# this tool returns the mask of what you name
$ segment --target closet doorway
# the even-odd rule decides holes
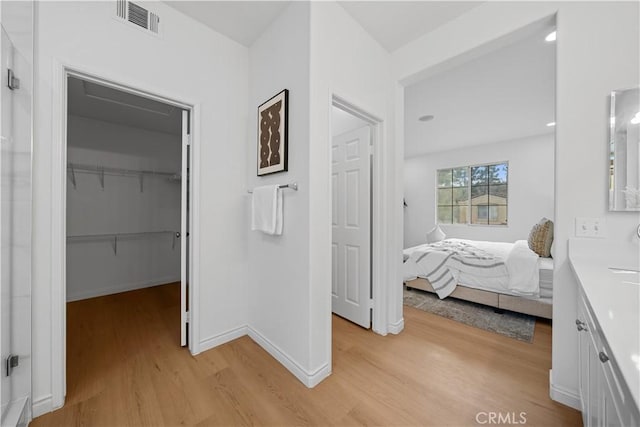
[[[379,140],[380,121],[352,104],[334,95],[332,100],[330,125],[331,147],[332,227],[332,283],[331,292],[333,313],[365,328],[371,328],[377,308],[375,302],[381,302],[385,299],[380,297],[380,286],[376,287],[378,271],[374,270],[372,260],[376,258],[376,239],[374,215],[378,174],[379,168],[375,154],[376,141]]]
[[[163,346],[186,346],[188,342],[188,300],[190,273],[191,184],[189,178],[192,162],[190,148],[190,111],[188,107],[135,93],[95,80],[69,75],[67,79],[66,140],[66,252],[67,378],[73,390],[77,381],[85,382],[81,390],[86,390],[86,381],[96,381],[101,374],[93,372],[100,369],[107,371],[112,367],[112,359],[133,359],[135,364],[145,359],[143,352],[159,350]],[[78,362],[86,366],[77,368]]]

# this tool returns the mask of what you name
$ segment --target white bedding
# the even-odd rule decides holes
[[[529,249],[526,241],[522,240],[514,243],[498,242],[475,241],[460,239],[446,239],[455,242],[460,242],[471,245],[491,254],[497,259],[504,261],[508,271],[506,275],[482,276],[462,271],[453,271],[453,275],[457,278],[457,283],[468,287],[495,292],[532,297],[540,297],[540,269],[543,262],[534,252]],[[419,277],[427,278],[424,275],[424,268],[421,268],[420,261],[416,262],[419,253],[424,252],[428,245],[420,245],[412,248],[405,249],[404,253],[405,261],[403,270],[405,282]]]

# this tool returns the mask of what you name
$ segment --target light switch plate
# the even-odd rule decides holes
[[[575,221],[575,233],[576,237],[602,238],[606,237],[606,221],[602,218],[591,218],[577,217]]]

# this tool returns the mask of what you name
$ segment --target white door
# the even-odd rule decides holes
[[[334,137],[332,143],[332,312],[366,328],[370,327],[371,292],[370,249],[371,230],[370,205],[371,196],[370,189],[370,129],[366,127]]]
[[[11,400],[11,380],[7,375],[5,363],[11,352],[11,297],[10,256],[11,242],[10,223],[11,215],[10,197],[11,183],[10,178],[11,168],[10,152],[13,135],[12,122],[13,100],[12,91],[7,87],[8,69],[12,68],[13,52],[13,46],[4,29],[0,27],[1,31],[1,48],[0,113],[1,117],[0,130],[0,289],[0,350],[1,354],[0,393],[1,409],[0,418],[3,418]]]
[[[180,228],[181,258],[181,346],[187,346],[187,341],[189,315],[188,312],[188,287],[189,273],[188,269],[189,227],[189,149],[190,142],[189,127],[189,115],[188,111],[182,111],[182,155],[181,159],[182,163],[181,172],[181,230]]]

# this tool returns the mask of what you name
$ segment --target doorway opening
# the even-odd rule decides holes
[[[378,168],[375,161],[375,144],[379,131],[379,120],[335,95],[332,100],[330,133],[331,141],[332,237],[331,255],[332,259],[332,285],[331,289],[333,313],[367,329],[371,328],[374,321],[374,302],[378,291],[375,285],[379,276],[373,267],[375,258],[376,240],[374,217],[374,193],[379,184],[376,180]]]
[[[552,237],[544,248],[529,243],[541,223],[552,229],[555,211],[555,186],[556,26],[554,17],[547,17],[446,61],[407,77],[401,81],[403,120],[404,223],[402,272],[405,285],[403,294],[406,305],[427,312],[440,314],[468,324],[472,310],[478,309],[486,319],[495,313],[501,325],[520,322],[526,338],[532,340],[548,331],[550,336],[554,289],[554,261],[550,254]],[[482,254],[485,260],[506,260],[505,284],[500,284],[500,272],[483,267],[464,252],[468,249]],[[444,249],[451,258],[442,260],[431,256]],[[488,330],[488,323],[483,320],[475,323]],[[526,262],[516,268],[513,263],[516,259]],[[505,336],[518,336],[511,331],[503,330]]]
[[[63,393],[68,396],[68,402],[80,399],[105,380],[104,373],[114,369],[128,369],[149,361],[148,356],[165,348],[194,345],[189,325],[190,289],[192,244],[189,231],[192,223],[192,185],[191,122],[192,110],[190,106],[123,87],[106,81],[67,71],[65,75],[62,160],[66,167],[66,179],[62,187],[64,235],[66,242],[62,256],[63,282],[63,364],[67,366],[62,375]]]

